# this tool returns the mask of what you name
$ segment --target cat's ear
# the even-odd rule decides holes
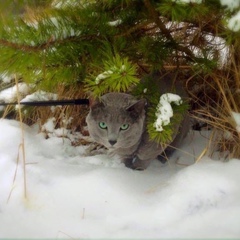
[[[89,99],[89,105],[90,109],[92,109],[98,107],[104,107],[104,105],[103,101],[99,98],[95,98],[92,96],[90,96]]]
[[[141,99],[138,101],[126,108],[126,110],[132,114],[136,117],[140,116],[144,111],[145,107],[147,103],[145,99]]]

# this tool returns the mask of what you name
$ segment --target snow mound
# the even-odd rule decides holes
[[[110,239],[125,238],[131,239],[152,238],[240,238],[240,201],[239,176],[240,161],[235,159],[225,163],[204,158],[198,163],[185,167],[176,164],[176,159],[182,159],[190,164],[192,160],[189,156],[180,152],[174,154],[169,163],[164,165],[157,161],[153,162],[146,171],[136,171],[126,168],[116,156],[112,158],[106,155],[85,156],[85,146],[73,147],[68,139],[54,137],[47,139],[34,128],[25,126],[25,134],[27,182],[28,200],[23,199],[23,175],[20,157],[18,167],[16,161],[21,140],[21,133],[18,121],[0,120],[0,126],[0,221],[0,238],[106,238]],[[197,134],[193,142],[197,150],[204,147],[205,142]],[[193,141],[191,136],[181,150],[191,152],[189,141]],[[13,184],[16,167],[17,171],[16,179]]]

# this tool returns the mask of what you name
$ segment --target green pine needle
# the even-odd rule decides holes
[[[90,78],[85,81],[86,85],[86,91],[89,91],[96,97],[100,96],[107,92],[124,92],[128,91],[131,86],[138,84],[139,80],[136,76],[136,66],[130,62],[129,62],[128,58],[122,58],[118,55],[116,55],[116,56],[109,60],[104,62],[104,66],[100,73],[96,75],[94,75]]]
[[[155,122],[156,118],[155,111],[156,113],[156,104],[154,107],[150,107],[147,114],[147,130],[149,134],[150,139],[160,144],[167,144],[173,141],[172,137],[175,135],[179,125],[183,119],[184,116],[188,108],[188,104],[185,102],[181,103],[183,104],[177,105],[173,103],[171,105],[173,109],[173,116],[170,120],[170,124],[163,126],[163,131],[160,132],[156,130],[156,129],[153,124]]]

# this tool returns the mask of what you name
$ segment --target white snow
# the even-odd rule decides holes
[[[119,26],[122,22],[122,20],[120,19],[116,19],[118,20],[108,22],[108,25],[111,26]]]
[[[173,115],[173,110],[171,104],[172,103],[179,105],[182,103],[181,97],[178,95],[170,93],[166,93],[166,94],[161,95],[159,102],[156,109],[156,113],[155,114],[157,118],[155,122],[154,121],[154,126],[156,129],[156,131],[163,131],[163,126],[165,126],[169,124],[170,123],[170,119]]]
[[[5,72],[1,73],[0,74],[0,80],[4,82],[5,83],[10,83],[13,78],[14,80],[14,76]]]
[[[239,7],[240,5],[240,0],[220,0],[220,1],[223,6],[227,6],[230,10],[233,10]]]
[[[53,118],[49,118],[45,124],[43,124],[42,129],[42,131],[44,131],[52,133],[54,132],[56,124],[55,121],[56,123],[56,119],[54,116]]]
[[[1,91],[0,94],[0,101],[6,102],[6,103],[15,101],[17,98],[17,94],[18,94],[17,90],[17,86],[15,85],[11,87]],[[19,83],[18,86],[20,96],[28,94],[29,90],[29,86],[25,83]]]
[[[236,129],[239,134],[240,132],[240,113],[239,113],[232,111],[232,118],[233,118],[236,125]]]
[[[240,11],[238,10],[234,15],[234,16],[229,19],[227,25],[230,30],[235,31],[235,32],[240,30]],[[220,0],[220,1],[222,5],[227,7],[230,11],[233,11],[240,7],[240,0]]]
[[[28,84],[24,83],[19,83],[18,86],[19,93],[21,98],[21,102],[41,101],[53,100],[57,100],[58,99],[58,95],[54,93],[44,91],[40,90],[33,93],[29,94],[30,88]],[[17,86],[15,85],[13,86],[8,88],[4,90],[0,91],[0,101],[6,102],[6,103],[15,101],[17,98]]]
[[[110,77],[110,76],[114,74],[114,73],[119,74],[124,73],[122,72],[126,71],[126,67],[123,63],[123,65],[119,66],[114,65],[108,70],[101,73],[95,78],[95,82],[97,85],[103,80]]]
[[[230,10],[232,10],[240,6],[240,0],[220,0],[220,1],[223,6],[227,6]],[[201,4],[202,2],[202,0],[171,0],[178,3],[194,3]]]
[[[56,100],[58,99],[58,95],[54,93],[48,92],[42,90],[38,90],[40,91],[37,91],[31,94],[29,94],[22,99],[21,102],[25,102],[40,101]]]
[[[228,24],[228,28],[231,30],[236,32],[240,30],[240,11],[238,11],[233,17],[229,19]]]
[[[95,1],[93,0],[79,0],[81,1],[77,0],[54,0],[54,2],[53,0],[51,4],[52,6],[53,7],[59,9],[63,9],[69,6],[77,6],[75,7],[79,6],[80,3],[82,7],[84,7],[92,3],[93,2]]]
[[[186,4],[189,3],[194,3],[198,4],[202,3],[202,0],[171,0],[178,3]]]
[[[96,77],[95,82],[97,84],[99,84],[101,80],[103,80],[107,78],[112,74],[113,74],[113,71],[111,70],[107,70],[109,71],[106,71],[100,74]]]
[[[41,130],[44,132],[46,132],[48,137],[68,137],[69,131],[67,128],[59,128],[55,129],[56,125],[56,120],[53,116],[53,118],[48,119],[46,123],[44,124],[43,125]]]
[[[38,133],[36,128],[25,126],[25,137],[27,193],[28,199],[24,200],[22,158],[20,153],[18,166],[17,163],[18,149],[21,142],[21,133],[19,121],[2,119],[0,123],[0,227],[0,238],[66,238],[125,239],[188,238],[240,238],[240,190],[239,186],[240,178],[240,161],[235,159],[228,162],[215,161],[205,157],[194,165],[193,162],[207,145],[207,131],[204,137],[200,137],[203,133],[194,132],[190,134],[183,144],[181,151],[177,151],[165,166],[155,160],[146,171],[135,171],[127,168],[119,161],[118,157],[110,157],[106,155],[85,156],[85,146],[72,147],[69,139],[53,137],[45,139],[42,133]],[[17,177],[14,182],[15,172]]]
[[[58,96],[58,95],[53,93],[40,90],[35,92],[31,94],[29,94],[30,88],[26,83],[19,83],[18,85],[20,97],[20,102],[42,101],[55,100],[57,100]],[[1,91],[0,94],[0,101],[7,103],[13,102],[16,101],[17,97],[17,86],[15,85],[13,86]],[[18,105],[14,108],[18,109]],[[0,109],[3,110],[4,108]]]

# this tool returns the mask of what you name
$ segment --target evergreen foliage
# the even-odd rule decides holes
[[[23,81],[30,83],[34,89],[53,91],[61,84],[67,87],[82,88],[83,82],[87,91],[91,91],[94,96],[98,96],[108,91],[131,91],[133,88],[137,96],[141,96],[145,86],[138,80],[144,75],[156,69],[174,69],[183,80],[185,76],[198,76],[200,79],[217,71],[228,71],[227,76],[236,80],[234,73],[240,69],[240,60],[239,53],[240,45],[238,27],[232,31],[227,26],[230,20],[240,9],[239,5],[231,9],[222,5],[220,0],[194,1],[166,0],[72,0],[58,0],[8,1],[0,4],[1,15],[0,24],[0,72],[8,75],[15,74]],[[152,90],[148,97],[152,104],[159,98],[155,83],[150,81],[148,88]],[[222,50],[225,46],[226,58],[223,62]],[[149,127],[153,121],[151,113]],[[153,139],[158,139],[155,135],[151,133]],[[235,83],[235,89],[240,85]]]
[[[88,79],[85,81],[86,85],[86,90],[90,92],[93,96],[98,97],[108,92],[125,92],[129,91],[130,87],[137,84],[139,80],[136,76],[136,66],[132,63],[129,62],[127,58],[122,58],[118,55],[115,55],[117,56],[111,58],[107,61],[103,61],[104,67],[101,73],[97,76],[93,75],[91,79]]]
[[[162,144],[172,142],[172,138],[176,133],[176,129],[178,129],[178,127],[177,127],[182,120],[188,109],[188,105],[185,101],[183,104],[177,105],[173,103],[171,104],[173,111],[174,115],[175,116],[171,118],[171,122],[167,125],[163,126],[163,131],[161,132],[157,131],[153,124],[152,119],[156,119],[156,107],[150,107],[149,110],[148,115],[148,119],[151,119],[147,123],[147,128],[149,135],[150,139],[157,142]]]

